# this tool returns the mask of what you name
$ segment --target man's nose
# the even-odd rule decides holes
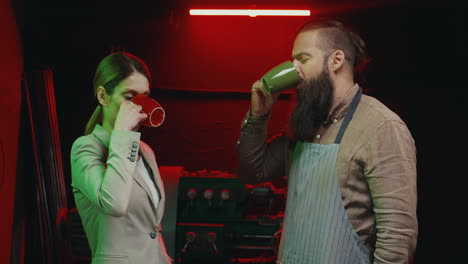
[[[293,60],[293,64],[300,77],[303,78],[302,75],[302,67],[301,69],[302,64],[297,60],[295,60],[297,59]]]

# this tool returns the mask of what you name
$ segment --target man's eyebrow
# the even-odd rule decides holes
[[[298,57],[302,56],[303,55],[309,56],[310,58],[311,54],[310,53],[304,52],[300,52],[300,53],[293,55],[292,58],[293,60],[297,58]]]

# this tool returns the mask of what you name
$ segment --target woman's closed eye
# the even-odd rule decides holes
[[[136,95],[132,93],[125,93],[124,95],[123,93],[123,96],[126,100],[130,100]]]

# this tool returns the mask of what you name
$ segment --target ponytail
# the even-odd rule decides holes
[[[365,43],[362,38],[353,32],[348,32],[349,34],[350,39],[355,48],[355,52],[354,63],[353,68],[354,66],[355,71],[360,72],[364,71],[365,68],[370,61],[365,51],[366,48]]]
[[[85,128],[85,135],[87,135],[91,133],[94,129],[96,125],[102,122],[102,106],[100,105],[98,105],[88,121]]]
[[[365,71],[367,67],[371,60],[370,59],[367,55],[365,49],[366,51],[366,47],[365,43],[361,37],[353,32],[349,31],[348,32],[349,36],[352,43],[355,48],[354,61],[353,69],[354,73],[354,80],[359,83],[364,84],[367,82],[365,74]]]

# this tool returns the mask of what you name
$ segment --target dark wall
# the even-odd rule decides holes
[[[412,33],[409,39],[411,46],[411,56],[406,59],[413,62],[415,78],[411,86],[415,94],[413,117],[415,124],[412,131],[417,143],[418,153],[418,205],[420,232],[418,249],[423,263],[457,263],[464,257],[464,247],[461,238],[466,236],[467,232],[462,227],[465,222],[462,217],[465,198],[464,176],[466,172],[464,149],[466,145],[464,140],[465,136],[463,125],[458,126],[460,114],[466,112],[463,92],[466,85],[466,62],[468,57],[466,51],[468,22],[466,16],[467,8],[453,2],[440,3],[425,5],[421,3],[412,15]]]
[[[65,154],[75,138],[82,134],[82,128],[96,105],[92,89],[92,78],[97,62],[111,51],[124,50],[133,53],[146,61],[153,75],[152,95],[168,108],[166,124],[159,129],[144,130],[144,138],[158,148],[161,165],[181,165],[194,169],[199,169],[214,166],[218,169],[235,170],[234,158],[234,147],[228,147],[230,142],[235,143],[238,135],[239,122],[248,109],[250,85],[270,68],[290,58],[295,35],[300,26],[310,18],[296,17],[291,18],[277,17],[192,17],[187,15],[189,5],[174,1],[150,4],[143,1],[136,1],[141,5],[107,7],[101,6],[89,10],[84,6],[38,5],[27,9],[30,23],[25,28],[25,38],[27,57],[27,68],[51,67],[54,72],[58,111],[62,134]],[[412,126],[411,111],[411,98],[418,94],[412,86],[417,80],[410,56],[409,35],[409,10],[402,4],[383,7],[362,8],[358,6],[334,13],[325,9],[316,15],[336,17],[360,33],[367,43],[372,60],[363,85],[367,92],[382,100]],[[205,155],[214,155],[200,160],[193,154],[189,160],[182,155],[173,155],[165,153],[204,153],[208,146],[217,146],[224,151]],[[273,116],[273,123],[287,124],[288,107],[277,106],[281,116]],[[174,138],[160,143],[175,141],[172,146],[162,147],[158,145],[158,137],[163,135],[167,129]],[[222,157],[228,157],[225,162],[212,162]],[[186,91],[197,91],[190,101],[192,94]],[[156,10],[151,15],[146,10]],[[397,20],[388,20],[396,16]]]
[[[25,6],[26,22],[21,26],[26,58],[25,64],[27,71],[47,66],[53,68],[66,178],[68,182],[70,175],[68,160],[71,144],[80,135],[87,120],[96,105],[92,95],[92,78],[97,62],[111,51],[124,50],[135,54],[147,62],[154,78],[151,94],[166,108],[167,118],[162,127],[154,129],[143,128],[143,139],[153,147],[160,165],[178,165],[194,171],[202,169],[236,171],[235,146],[239,132],[240,122],[249,106],[250,85],[271,67],[289,58],[295,34],[305,18],[213,18],[189,17],[187,1],[146,1],[136,0],[130,5],[115,1],[111,4],[85,2],[71,6],[63,3],[48,4],[29,1]],[[458,168],[463,164],[451,146],[458,141],[453,131],[462,123],[454,117],[465,119],[461,111],[452,107],[462,104],[462,77],[466,68],[466,20],[463,8],[455,5],[399,1],[382,5],[353,1],[354,5],[346,5],[346,1],[330,1],[332,7],[317,9],[316,16],[330,16],[341,20],[361,34],[367,44],[371,60],[364,85],[368,94],[377,97],[403,118],[415,139],[418,151],[418,212],[420,232],[416,263],[438,263],[455,258],[455,254],[446,243],[457,237],[449,227],[454,225],[460,211],[455,202],[463,198],[455,189],[463,175]],[[286,126],[292,101],[286,95],[275,108],[270,126],[270,135]],[[291,1],[291,5],[299,7],[312,4],[307,1]]]

